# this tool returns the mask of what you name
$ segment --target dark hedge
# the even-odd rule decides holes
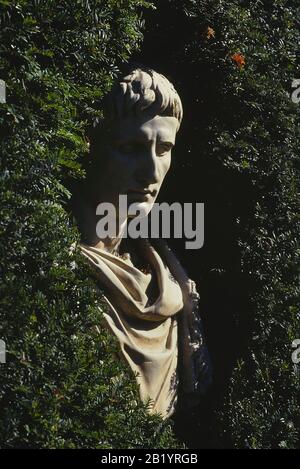
[[[91,273],[74,247],[79,238],[67,211],[69,194],[64,184],[65,179],[83,177],[83,171],[79,163],[87,156],[88,151],[85,130],[101,120],[100,99],[109,89],[119,70],[119,64],[125,62],[139,45],[142,37],[142,11],[149,5],[145,1],[131,0],[123,1],[109,0],[17,1],[1,0],[0,7],[0,75],[7,85],[7,103],[0,106],[1,152],[1,211],[0,215],[1,285],[0,337],[6,342],[7,364],[0,364],[0,448],[154,448],[176,447],[170,425],[157,417],[149,417],[139,399],[137,386],[134,378],[120,359],[117,341],[101,327],[102,312],[105,307],[101,299],[102,293],[93,282]]]

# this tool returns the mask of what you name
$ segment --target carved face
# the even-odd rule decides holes
[[[156,199],[171,162],[171,151],[175,143],[178,120],[174,117],[156,115],[155,117],[144,114],[140,116],[130,116],[118,120],[114,123],[109,136],[99,151],[99,158],[96,149],[94,157],[95,163],[89,175],[88,182],[94,203],[107,202],[112,203],[118,208],[120,194],[127,194],[128,204],[134,203],[137,208],[148,215]]]

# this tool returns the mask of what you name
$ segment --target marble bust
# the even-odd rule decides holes
[[[195,283],[190,278],[164,239],[129,239],[123,237],[124,228],[131,219],[122,219],[116,237],[99,237],[96,228],[99,217],[96,213],[97,205],[108,201],[116,207],[116,217],[121,217],[117,210],[119,194],[126,194],[128,202],[142,207],[145,216],[149,215],[171,163],[171,154],[183,116],[182,103],[174,87],[167,78],[151,69],[143,66],[129,68],[128,74],[120,78],[104,101],[104,123],[95,128],[90,139],[90,156],[85,179],[72,195],[72,207],[81,235],[80,250],[91,265],[104,292],[109,311],[103,313],[103,323],[100,327],[105,327],[118,338],[120,346],[120,356],[132,370],[139,386],[140,399],[148,405],[149,413],[160,413],[163,419],[198,403],[211,381],[211,368],[202,330],[198,309],[198,295]]]

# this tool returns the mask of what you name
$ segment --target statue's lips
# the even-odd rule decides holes
[[[139,190],[128,190],[127,194],[135,197],[142,198],[146,199],[151,196],[152,197],[154,197],[155,193],[155,191],[151,191],[145,190],[147,191]]]

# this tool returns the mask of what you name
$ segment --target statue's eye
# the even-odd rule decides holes
[[[172,146],[173,145],[167,144],[158,144],[157,147],[157,151],[156,149],[157,155],[162,156],[169,152],[171,150]]]
[[[130,155],[131,154],[137,154],[144,149],[144,148],[143,144],[131,142],[133,143],[127,142],[129,143],[122,143],[117,146],[118,151],[121,153]],[[159,156],[163,156],[168,153],[171,149],[172,148],[172,144],[168,143],[158,143],[156,147],[156,154]]]

